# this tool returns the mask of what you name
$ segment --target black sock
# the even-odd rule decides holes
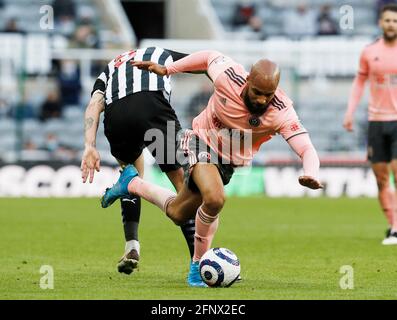
[[[181,226],[181,229],[185,238],[186,242],[188,246],[191,258],[193,258],[194,252],[194,244],[195,224],[195,219],[189,219],[185,224]]]
[[[122,212],[122,218],[124,229],[125,241],[135,240],[139,241],[138,240],[138,228],[140,219],[141,203],[141,198],[137,196],[130,196],[130,198],[126,198],[120,199]]]

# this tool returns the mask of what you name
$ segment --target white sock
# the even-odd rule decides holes
[[[138,253],[139,255],[140,253],[140,245],[139,241],[135,240],[129,240],[131,241],[127,241],[125,245],[125,252],[128,252],[132,250],[133,249],[135,249]]]

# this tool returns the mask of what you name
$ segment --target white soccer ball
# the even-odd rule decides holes
[[[240,274],[240,264],[239,260],[235,254],[228,249],[224,248],[212,248],[205,253],[200,260],[199,265],[200,274],[202,279],[208,286],[213,287],[227,287],[232,285],[236,281]]]

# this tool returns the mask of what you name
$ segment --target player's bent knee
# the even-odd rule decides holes
[[[224,194],[223,193],[218,195],[212,194],[204,197],[203,200],[204,205],[209,212],[206,213],[211,214],[215,214],[219,213],[222,209],[225,203],[226,199]]]

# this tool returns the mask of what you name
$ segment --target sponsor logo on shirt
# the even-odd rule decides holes
[[[383,75],[377,75],[376,78],[376,82],[379,84],[384,84],[385,82],[385,76]]]
[[[218,64],[222,64],[226,63],[227,60],[225,56],[220,56],[216,58],[213,62],[213,63]]]
[[[290,130],[294,132],[298,131],[300,128],[300,127],[299,123],[296,122],[294,123],[290,126]]]
[[[373,79],[375,83],[375,86],[379,88],[387,88],[391,86],[395,87],[396,85],[397,87],[397,74],[379,74],[373,76]]]
[[[212,121],[214,126],[219,129],[225,128],[224,124],[220,121],[216,115],[213,115],[212,117]]]

